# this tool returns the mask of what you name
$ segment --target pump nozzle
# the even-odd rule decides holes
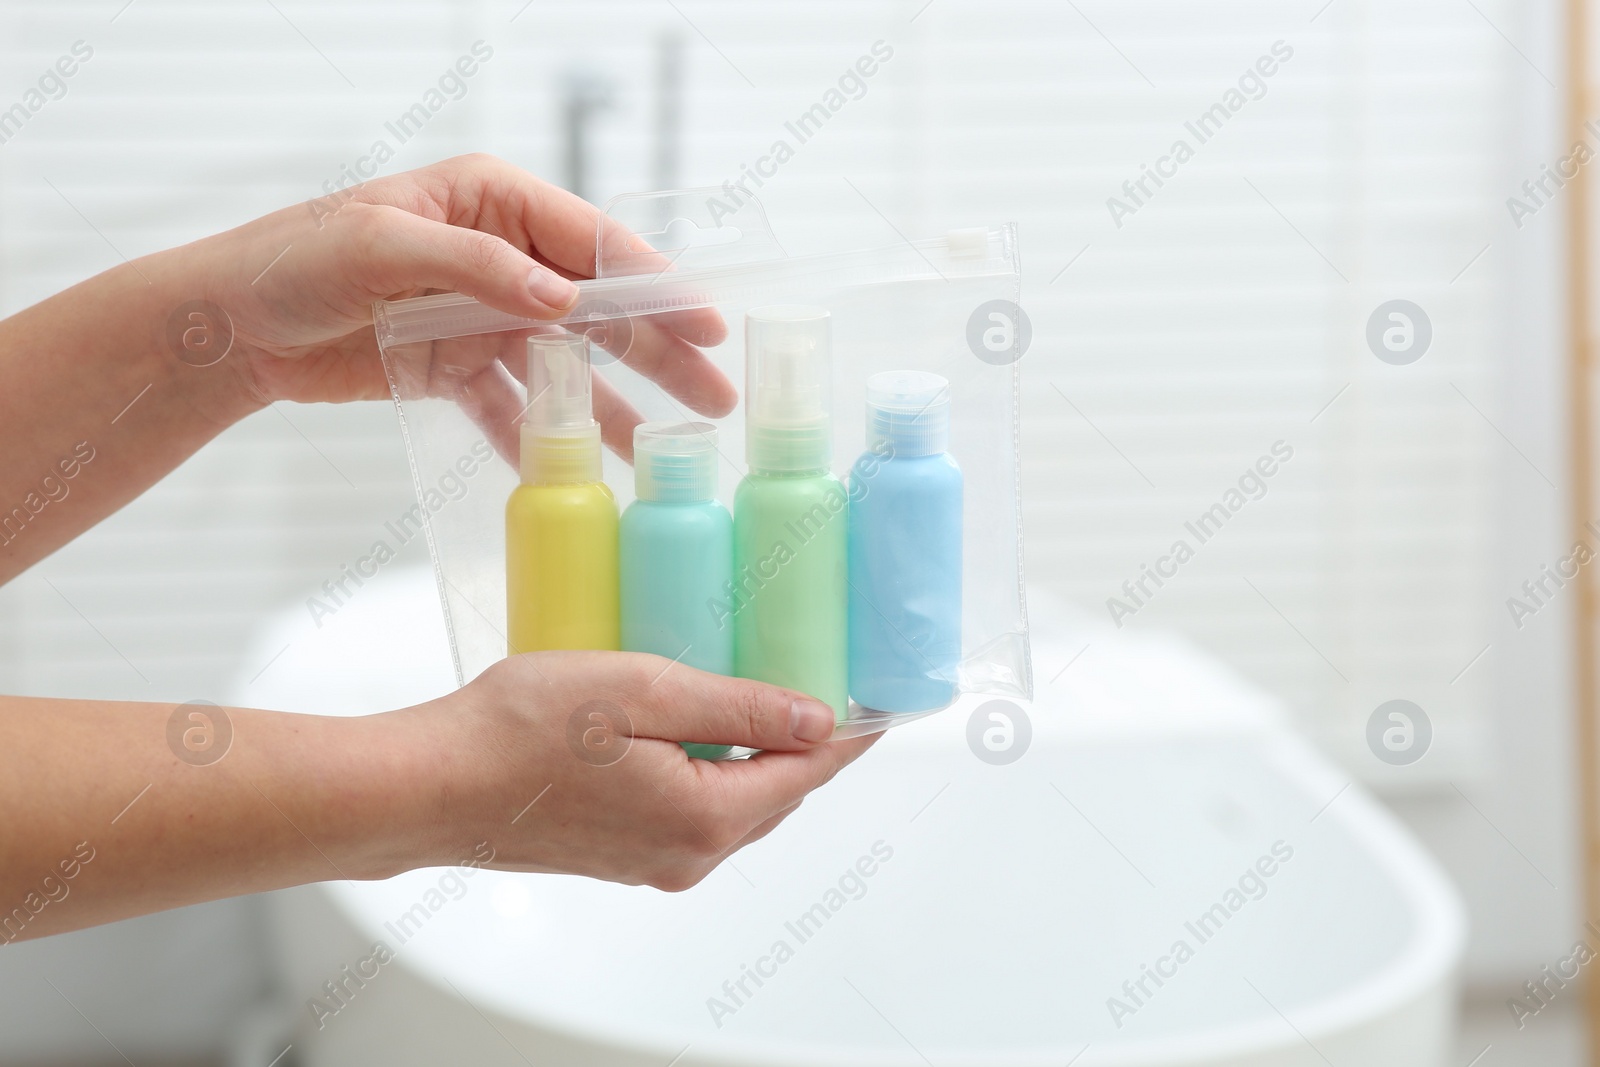
[[[749,310],[746,320],[747,412],[747,460],[752,470],[797,471],[827,469],[831,460],[831,438],[828,402],[830,371],[830,321],[827,309],[798,305],[776,305]]]
[[[600,478],[600,427],[593,417],[589,342],[583,334],[559,333],[531,335],[527,341],[527,381],[530,398],[526,420],[521,429],[521,479],[528,484],[562,484],[594,482]]]

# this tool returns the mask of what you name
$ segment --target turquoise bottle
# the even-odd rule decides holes
[[[734,629],[723,606],[732,579],[733,523],[729,512],[715,500],[717,430],[706,422],[650,422],[634,428],[635,499],[620,519],[621,648],[625,651],[652,653],[703,671],[726,675],[734,674]],[[727,754],[729,746],[685,743],[684,748],[692,758],[717,759]]]
[[[864,707],[884,712],[907,713],[943,708],[955,699],[961,659],[963,481],[959,467],[947,452],[951,393],[946,379],[926,372],[894,371],[872,375],[867,382],[867,449],[851,470],[849,525],[849,686],[851,698]]]
[[[831,472],[832,455],[829,398],[830,322],[826,309],[803,306],[773,306],[750,310],[746,320],[746,455],[749,472],[736,491],[734,506],[734,575],[729,600],[735,631],[735,670],[738,675],[798,690],[831,705],[840,723],[848,716],[846,557],[848,515],[845,487]]]

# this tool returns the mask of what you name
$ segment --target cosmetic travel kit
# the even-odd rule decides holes
[[[459,683],[506,655],[555,649],[644,651],[690,668],[770,682],[804,692],[834,707],[837,737],[873,732],[949,707],[966,693],[1029,699],[1032,686],[1023,586],[1017,464],[1019,364],[1028,341],[1014,227],[974,228],[875,248],[790,256],[777,244],[758,201],[713,189],[621,196],[609,204],[596,236],[596,279],[579,282],[579,303],[557,323],[515,317],[454,292],[375,304],[375,327],[404,435],[442,600]],[[667,390],[714,367],[736,387],[732,412],[710,418]],[[727,327],[721,343],[694,348],[674,332],[697,309],[712,309]],[[728,749],[691,744],[690,755],[719,759]]]

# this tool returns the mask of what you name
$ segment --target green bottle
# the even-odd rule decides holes
[[[736,675],[799,690],[832,706],[841,723],[848,712],[847,629],[847,491],[831,471],[831,428],[828,410],[830,343],[829,315],[825,309],[805,306],[773,306],[750,310],[746,319],[746,455],[749,472],[737,489],[734,502],[734,575],[726,605],[733,618]]]

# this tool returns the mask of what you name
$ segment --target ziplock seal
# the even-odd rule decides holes
[[[560,319],[533,319],[499,311],[461,293],[448,293],[373,304],[375,329],[381,346],[445,339],[458,336],[592,321],[591,309],[603,305],[606,317],[637,316],[724,304],[746,305],[779,298],[798,285],[850,286],[899,282],[968,279],[1007,275],[1019,272],[1015,227],[1010,226],[954,231],[944,236],[869,250],[778,259],[695,269],[578,281],[579,298],[572,312]]]

